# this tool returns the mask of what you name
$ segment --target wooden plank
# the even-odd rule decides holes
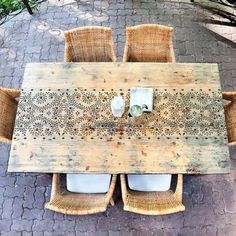
[[[122,89],[133,86],[152,87],[175,87],[186,87],[193,88],[195,85],[198,86],[208,85],[212,88],[220,88],[218,68],[217,64],[204,64],[178,63],[174,64],[168,63],[51,63],[45,64],[29,63],[26,67],[22,88],[47,88],[83,88],[86,84],[86,88],[113,88],[118,87]]]
[[[8,170],[10,172],[45,172],[74,173],[85,172],[108,173],[183,173],[200,174],[223,173],[228,173],[229,166],[227,149],[221,149],[225,144],[225,139],[215,141],[213,137],[206,140],[186,139],[167,138],[163,137],[154,142],[146,140],[130,140],[128,141],[116,140],[112,142],[109,140],[105,141],[97,140],[93,142],[89,140],[72,140],[68,139],[59,141],[42,141],[40,143],[29,142],[13,143],[12,148],[12,152]],[[221,159],[217,158],[221,155]]]
[[[198,174],[229,173],[229,157],[222,99],[217,64],[170,64],[148,63],[60,63],[58,64],[28,64],[26,69],[17,117],[8,170],[12,172],[46,172],[73,173],[82,172],[115,173],[192,173]],[[146,122],[142,127],[127,126],[127,109],[124,117],[117,121],[112,118],[109,103],[112,94],[121,93],[126,99],[128,105],[128,87],[139,86],[155,87],[154,112],[142,116]],[[121,122],[118,126],[113,124]],[[105,122],[105,126],[99,126]]]

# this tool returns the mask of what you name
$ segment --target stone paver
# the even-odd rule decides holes
[[[222,87],[224,91],[236,90],[236,49],[235,38],[236,28],[218,25],[217,30],[211,31],[211,26],[199,21],[208,18],[219,20],[219,18],[211,15],[207,12],[190,4],[188,0],[180,1],[173,0],[169,1],[159,0],[106,0],[80,0],[50,0],[41,4],[35,14],[31,16],[26,12],[21,13],[0,27],[0,86],[15,88],[20,88],[26,62],[58,62],[63,61],[64,42],[63,35],[64,30],[87,25],[95,25],[108,26],[113,29],[113,37],[117,50],[118,60],[121,61],[125,42],[125,27],[145,23],[158,23],[174,27],[174,45],[177,62],[214,62],[219,64]],[[94,235],[98,236],[135,235],[164,235],[175,236],[202,235],[213,236],[236,235],[236,159],[236,151],[231,149],[232,165],[231,175],[209,175],[197,176],[189,175],[184,177],[184,203],[186,207],[186,212],[158,217],[144,216],[123,211],[119,186],[116,192],[116,207],[109,207],[106,213],[88,216],[69,216],[52,212],[44,208],[44,203],[49,200],[51,185],[50,175],[36,174],[6,173],[10,146],[0,143],[0,235],[42,235],[46,236],[57,235]]]

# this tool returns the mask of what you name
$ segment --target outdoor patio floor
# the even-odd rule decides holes
[[[110,26],[113,30],[113,37],[117,50],[118,58],[121,62],[125,40],[125,27],[145,23],[157,23],[174,27],[174,42],[176,62],[191,62],[218,63],[223,91],[236,90],[236,27],[217,26],[221,35],[212,32],[199,23],[199,19],[209,17],[205,11],[191,4],[187,1],[139,0],[109,0],[105,1],[89,0],[74,1],[66,0],[50,0],[41,4],[32,17],[25,11],[0,26],[0,86],[15,88],[20,88],[26,62],[63,62],[64,42],[63,31],[80,26],[91,25]],[[231,150],[231,174],[223,175],[184,175],[184,187],[183,200],[187,210],[183,213],[161,216],[144,216],[123,211],[123,207],[119,188],[117,188],[115,200],[116,205],[108,208],[107,212],[89,216],[70,216],[52,212],[44,209],[44,205],[49,199],[51,188],[51,175],[37,174],[7,173],[7,169],[10,146],[0,143],[0,235],[38,235],[110,235],[114,236],[121,235],[172,235],[197,236],[210,235],[225,236],[236,235],[236,151]]]

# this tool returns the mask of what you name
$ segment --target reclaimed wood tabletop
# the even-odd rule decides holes
[[[26,67],[21,92],[9,161],[8,172],[15,172],[79,173],[85,172],[108,173],[174,173],[197,174],[229,173],[230,163],[224,112],[218,68],[217,64],[163,63],[29,63]],[[131,87],[149,87],[154,89],[153,113],[144,113],[139,119],[139,123],[134,122],[128,118],[129,100],[129,93]],[[118,95],[124,98],[126,107],[124,115],[120,118],[113,117],[110,104],[113,97]]]

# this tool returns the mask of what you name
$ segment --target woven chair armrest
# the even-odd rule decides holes
[[[231,101],[235,101],[236,99],[236,91],[233,91],[229,92],[224,92],[222,93],[223,99]]]
[[[116,62],[117,60],[117,58],[114,50],[112,50],[111,53],[111,58],[112,62]],[[113,47],[114,47],[114,46],[113,45]]]
[[[168,62],[172,62],[174,63],[176,62],[174,49],[172,37],[173,33],[173,27],[172,30],[170,28],[171,40],[169,42],[169,48],[168,52],[167,59]]]
[[[175,55],[173,47],[170,47],[169,52],[168,50],[167,61],[170,62],[175,63],[176,62]]]
[[[55,198],[53,197],[55,196],[59,194],[59,195],[61,194],[60,183],[60,174],[56,173],[54,173],[52,179],[52,184],[51,195],[51,199]]]
[[[126,180],[126,176],[125,174],[121,174],[120,177],[121,184],[122,198],[124,203],[126,204],[127,202],[126,198],[128,194],[127,184]]]
[[[68,46],[65,46],[64,55],[64,62],[73,62],[73,58],[71,52],[70,54],[70,50]]]
[[[19,97],[20,95],[20,91],[16,89],[12,89],[0,87],[0,90],[8,94],[11,98],[15,99]]]
[[[64,62],[72,62],[73,60],[72,49],[73,49],[71,45],[65,44],[64,55]],[[69,31],[65,31],[64,34],[65,41],[70,41],[72,40]]]
[[[170,49],[168,53],[168,58],[169,56],[168,61],[171,62],[175,63],[176,61],[174,49],[172,41],[170,43]]]
[[[183,176],[182,174],[178,174],[177,177],[177,182],[175,192],[174,194],[177,199],[182,202],[183,185]]]
[[[112,177],[109,189],[107,193],[106,194],[106,201],[109,202],[114,192],[115,187],[117,178],[117,175],[115,174],[113,175],[112,176]]]
[[[115,49],[114,40],[113,42],[112,33],[111,31],[109,38],[110,36],[110,42],[111,54],[111,58],[112,62],[116,62],[117,60]]]
[[[129,51],[129,45],[126,43],[124,50],[123,57],[123,62],[128,62],[129,60],[129,53],[130,49]]]

